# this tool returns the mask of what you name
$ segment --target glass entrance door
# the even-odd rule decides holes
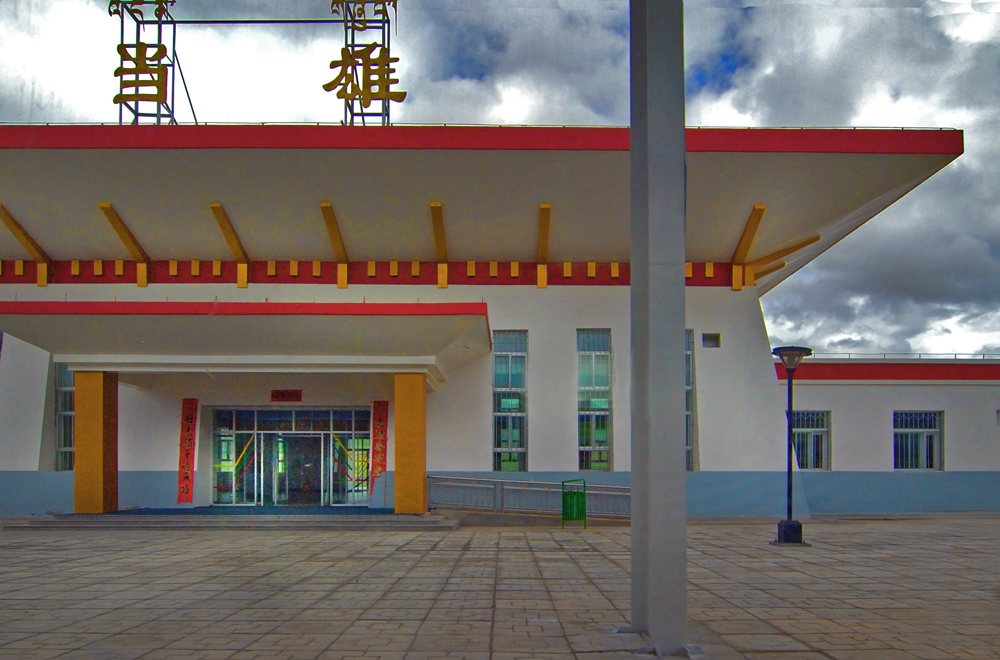
[[[265,465],[265,482],[264,497],[265,503],[276,505],[303,505],[320,506],[326,503],[324,495],[324,464],[323,439],[322,435],[291,435],[263,433],[264,454],[270,458]]]
[[[321,506],[347,504],[367,504],[369,497],[370,412],[366,410],[289,411],[215,410],[214,477],[214,503],[268,506]]]

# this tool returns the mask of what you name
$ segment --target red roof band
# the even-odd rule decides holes
[[[391,149],[597,151],[629,151],[631,134],[628,128],[576,127],[397,126],[369,127],[326,125],[210,125],[190,126],[48,125],[0,125],[0,149]],[[856,129],[688,128],[686,134],[687,152],[927,154],[962,154],[964,150],[964,133],[958,130],[892,129]]]
[[[796,369],[795,380],[854,381],[901,381],[908,380],[931,381],[1000,381],[1000,364],[982,363],[936,363],[929,360],[920,363],[866,362],[841,362],[833,363],[805,362]],[[787,375],[783,365],[775,364],[778,380],[787,380]]]

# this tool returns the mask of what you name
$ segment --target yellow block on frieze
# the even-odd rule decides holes
[[[346,289],[348,286],[348,264],[344,263],[337,263],[337,283],[338,289]]]
[[[169,260],[168,265],[168,272],[169,276],[174,277],[178,276],[178,264],[177,260]]]
[[[390,277],[398,277],[398,260],[390,260]]]
[[[289,273],[291,277],[298,277],[299,273],[299,265],[297,260],[291,260],[289,263]]]
[[[620,274],[620,264],[617,262],[611,262],[610,267],[611,265],[611,278],[615,279],[619,278]]]
[[[467,261],[467,277],[475,277],[476,271],[476,261]]]
[[[743,288],[743,266],[739,265],[732,265],[732,290],[737,291],[741,291]]]
[[[419,277],[420,273],[420,260],[411,261],[411,277]]]
[[[237,263],[237,288],[247,288],[249,279],[248,270],[248,263]]]
[[[80,260],[71,260],[71,275],[76,276],[80,275]]]
[[[519,262],[513,261],[510,265],[510,273],[512,278],[519,278]]]
[[[137,287],[146,287],[148,284],[148,264],[141,262],[137,262],[136,266],[137,280]]]
[[[276,261],[272,260],[267,260],[267,274],[270,278],[276,276]]]
[[[312,273],[313,277],[320,277],[322,273],[322,267],[320,261],[314,260],[312,263]]]
[[[213,276],[217,277],[221,277],[222,271],[222,264],[221,260],[213,260],[212,265],[212,272]]]
[[[498,261],[489,261],[489,276],[494,278],[498,276]]]
[[[124,273],[124,260],[115,260],[115,276],[122,276]]]
[[[755,267],[747,265],[749,266],[745,266],[744,275],[744,286],[756,286],[755,275]]]
[[[587,262],[587,278],[596,278],[596,262]]]
[[[94,260],[93,265],[94,276],[103,276],[103,260]]]
[[[572,262],[566,261],[563,265],[563,277],[568,278],[572,277]]]
[[[192,276],[196,277],[200,276],[200,260],[190,260],[190,272]]]
[[[24,260],[15,260],[15,276],[23,276],[24,272]]]
[[[377,270],[376,261],[370,260],[367,263],[367,273],[368,277],[375,277]]]
[[[36,265],[36,283],[38,287],[46,287],[48,283],[48,264],[39,261]]]
[[[704,272],[706,278],[710,279],[714,277],[714,262],[705,262],[704,267]]]
[[[547,264],[537,264],[537,288],[547,288]]]
[[[437,266],[437,288],[448,288],[448,263],[439,263]]]
[[[692,262],[685,262],[685,278],[689,278],[693,277],[693,266]]]

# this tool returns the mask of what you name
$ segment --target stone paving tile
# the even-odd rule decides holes
[[[357,660],[639,660],[634,651],[646,645],[641,635],[615,632],[629,623],[629,529],[577,530],[478,528],[452,532],[344,533],[195,532],[182,530],[0,532],[0,659],[61,658],[72,660],[192,659]],[[689,636],[714,660],[923,660],[1000,659],[1000,516],[952,516],[892,521],[806,521],[806,535],[813,548],[775,548],[767,543],[773,536],[773,523],[733,522],[689,525]]]

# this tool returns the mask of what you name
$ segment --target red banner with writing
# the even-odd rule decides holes
[[[198,400],[185,398],[182,402],[182,408],[180,434],[179,466],[178,481],[178,503],[193,503],[194,468],[195,462],[195,444],[198,408]]]
[[[370,470],[372,485],[377,477],[387,470],[387,438],[388,416],[388,401],[372,401],[371,453],[371,466]]]

